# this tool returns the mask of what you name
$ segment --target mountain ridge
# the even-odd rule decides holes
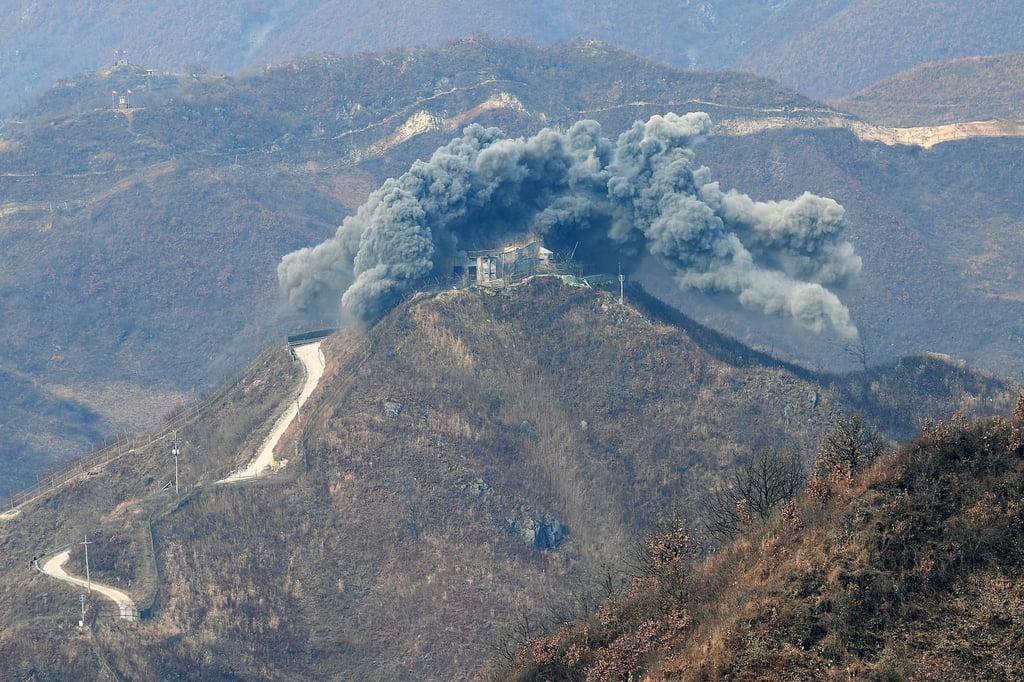
[[[866,89],[832,102],[834,106],[878,123],[899,126],[914,126],[926,123],[958,124],[970,119],[993,119],[1018,122],[1024,119],[1020,93],[1016,88],[1024,67],[1024,52],[982,57],[970,57],[920,65],[872,85]]]
[[[108,0],[87,7],[12,6],[0,11],[4,50],[0,52],[0,81],[7,96],[0,104],[0,111],[25,108],[38,92],[73,72],[98,69],[110,64],[134,62],[160,70],[192,74],[215,72],[242,74],[297,57],[333,52],[366,53],[420,45],[432,47],[460,37],[489,34],[493,39],[524,40],[541,46],[574,39],[599,39],[683,68],[749,70],[772,76],[818,98],[841,96],[862,89],[903,69],[942,59],[1018,51],[1024,47],[1014,29],[1016,6],[1004,0],[988,0],[968,6],[943,0],[916,0],[895,10],[874,0],[839,2],[736,0],[679,4],[655,0],[624,7],[610,2],[556,6],[528,1],[512,9],[496,1],[470,4],[427,3],[412,7],[390,0],[365,7],[329,0],[226,6],[206,0],[184,13],[153,2],[133,5],[130,12]]]
[[[402,174],[414,158],[426,158],[451,135],[441,128],[419,132],[427,121],[474,121],[503,127],[509,136],[530,135],[545,126],[566,128],[581,117],[596,118],[613,135],[652,115],[713,105],[723,131],[730,125],[743,136],[711,135],[697,152],[724,184],[764,198],[795,197],[810,189],[847,205],[848,232],[867,257],[868,274],[845,293],[874,341],[870,355],[878,362],[925,349],[948,353],[987,368],[1020,371],[1011,351],[1015,334],[1016,209],[1013,196],[991,188],[1015,186],[1015,139],[973,139],[937,145],[928,150],[861,142],[846,130],[832,127],[830,110],[761,78],[731,74],[694,74],[643,61],[595,41],[535,51],[512,44],[473,38],[435,50],[421,49],[347,58],[326,56],[287,64],[244,77],[158,75],[150,89],[144,69],[127,66],[61,83],[40,99],[37,114],[7,128],[3,139],[4,249],[13,259],[3,268],[4,364],[68,395],[79,396],[111,423],[124,423],[125,407],[108,402],[117,387],[134,386],[165,396],[166,405],[134,411],[138,424],[153,424],[192,391],[205,392],[256,352],[257,345],[301,324],[280,305],[273,274],[278,256],[323,239],[387,177]],[[797,338],[773,324],[738,318],[718,328],[806,365],[844,362],[833,340]],[[693,296],[683,297],[690,313],[718,326],[730,312]],[[131,111],[110,111],[110,90],[130,87],[139,79]],[[908,272],[886,243],[910,253],[922,273]],[[571,77],[586,85],[568,96],[558,85]],[[950,318],[940,334],[927,331],[940,313]],[[960,224],[974,224],[979,236],[968,240]],[[255,316],[233,302],[252,299]],[[138,282],[153,289],[138,297]],[[40,354],[39,343],[60,350]],[[938,193],[929,183],[942,176]],[[896,322],[912,321],[913,333]]]
[[[271,477],[252,484],[211,486],[247,459],[279,412],[289,407],[298,377],[284,347],[271,349],[197,413],[174,426],[181,442],[182,493],[173,495],[174,466],[166,442],[141,449],[50,494],[0,525],[0,543],[13,561],[0,568],[0,580],[13,587],[0,604],[7,627],[0,641],[0,669],[6,677],[34,668],[45,675],[88,675],[100,659],[112,672],[156,680],[203,665],[209,675],[469,678],[486,657],[488,644],[522,608],[534,613],[556,607],[599,558],[628,552],[630,536],[657,518],[671,501],[697,510],[699,494],[749,453],[771,445],[808,457],[836,413],[879,395],[889,396],[907,417],[895,428],[905,430],[929,410],[1001,409],[1009,399],[1008,386],[937,360],[845,382],[836,376],[819,382],[686,320],[691,332],[670,322],[686,318],[635,291],[621,307],[611,292],[575,288],[549,277],[503,291],[448,290],[415,294],[371,329],[350,328],[322,342],[327,365],[321,384],[278,450],[290,462]],[[90,657],[80,657],[84,638],[72,637],[42,657],[17,643],[64,638],[61,624],[80,617],[77,597],[27,569],[33,555],[87,535],[95,579],[129,593],[144,617],[137,624],[88,613]],[[67,571],[84,576],[84,551],[74,547]]]

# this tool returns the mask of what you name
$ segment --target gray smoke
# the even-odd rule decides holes
[[[758,202],[739,192],[721,190],[706,168],[694,164],[694,147],[710,130],[710,117],[700,112],[680,116],[671,114],[636,123],[614,143],[602,136],[599,123],[581,120],[565,133],[546,128],[528,139],[508,139],[497,129],[471,125],[463,134],[396,179],[388,179],[327,242],[286,255],[278,267],[279,283],[293,306],[302,311],[340,298],[343,308],[366,321],[378,318],[427,277],[444,274],[445,263],[465,249],[500,247],[506,240],[540,236],[549,246],[581,243],[629,257],[649,252],[667,266],[681,287],[736,295],[743,306],[772,315],[787,315],[806,328],[821,332],[829,324],[846,339],[858,336],[847,309],[828,286],[842,283],[861,269],[861,262],[849,242],[841,241],[845,210],[836,201],[807,193],[792,201]]]

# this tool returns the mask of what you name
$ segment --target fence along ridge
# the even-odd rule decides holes
[[[36,484],[13,492],[8,496],[8,504],[0,511],[0,515],[11,512],[49,492],[56,490],[88,470],[99,469],[124,456],[137,450],[149,447],[167,438],[175,431],[219,399],[237,383],[242,374],[238,374],[234,379],[224,384],[220,389],[177,414],[161,428],[156,430],[155,435],[127,438],[123,441],[119,440],[89,454],[71,458],[71,462],[65,467],[47,475]],[[245,365],[251,365],[258,357],[280,347],[272,346],[255,354]]]

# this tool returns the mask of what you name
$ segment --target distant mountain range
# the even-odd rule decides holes
[[[1022,51],[1024,43],[1016,27],[1021,21],[1019,6],[1009,0],[984,0],[967,4],[948,0],[917,0],[896,6],[876,0],[716,0],[677,2],[652,0],[624,5],[604,0],[594,3],[466,3],[340,2],[336,0],[230,3],[207,0],[189,5],[188,11],[159,2],[119,3],[105,0],[86,4],[6,3],[0,11],[0,112],[28,109],[34,97],[55,81],[86,70],[94,71],[124,60],[163,71],[229,73],[255,69],[304,54],[373,52],[420,45],[435,46],[454,38],[473,34],[545,44],[561,40],[597,38],[681,67],[703,69],[742,69],[769,76],[820,99],[847,95],[904,70],[930,61]]]

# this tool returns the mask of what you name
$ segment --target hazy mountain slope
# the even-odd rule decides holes
[[[70,455],[88,452],[101,437],[106,427],[99,415],[75,399],[53,394],[24,376],[0,368],[0,394],[4,403],[0,412],[0,462],[4,462],[0,497],[18,488],[35,484],[37,475],[42,468],[54,465]]]
[[[1020,141],[979,140],[944,144],[928,150],[858,143],[845,132],[774,131],[742,139],[711,138],[704,147],[726,185],[747,188],[756,196],[786,196],[802,188],[837,198],[847,210],[850,234],[864,260],[864,270],[845,294],[874,361],[924,349],[951,354],[994,369],[1015,363],[1024,331],[1019,326],[1021,304],[1016,264],[1024,254],[1014,232],[1021,209],[1021,194],[1008,190],[1023,181],[1013,160],[1020,152]],[[785,326],[736,314],[699,297],[674,297],[684,309],[710,325],[729,331],[749,343],[827,361],[830,340],[823,338],[794,342]]]
[[[415,158],[425,158],[471,122],[500,126],[510,135],[528,135],[547,125],[566,127],[583,118],[597,118],[610,138],[652,114],[703,110],[727,126],[696,152],[723,184],[763,199],[793,198],[810,189],[847,205],[848,233],[865,259],[865,274],[840,296],[866,334],[871,363],[926,350],[948,353],[993,370],[1020,373],[1020,293],[1015,274],[1021,258],[1019,140],[968,140],[924,150],[865,142],[837,127],[850,121],[770,81],[746,75],[692,73],[645,61],[593,41],[541,50],[484,40],[466,40],[435,50],[422,49],[352,57],[324,57],[284,65],[242,78],[149,78],[141,69],[123,68],[64,81],[40,99],[35,115],[8,127],[0,144],[1,176],[0,362],[39,381],[42,387],[75,396],[119,428],[140,429],[176,407],[192,390],[207,391],[270,340],[313,320],[296,320],[280,308],[274,270],[282,254],[323,240],[386,176],[404,173]],[[702,320],[809,366],[854,367],[836,337],[809,337],[784,321],[735,315],[728,302],[672,293],[673,299]],[[108,110],[111,90],[135,87],[135,109],[115,114]],[[672,291],[644,273],[636,273],[662,296]],[[134,386],[161,399],[146,403]]]
[[[678,533],[651,536],[649,544],[656,551],[627,596],[605,602],[594,617],[566,625],[554,636],[535,639],[521,649],[515,668],[503,679],[621,679],[638,674],[649,680],[846,678],[850,676],[878,679],[1011,680],[1024,674],[1017,650],[1024,625],[1021,615],[1024,560],[1018,540],[1021,521],[1021,455],[1024,404],[1009,423],[1004,420],[972,424],[962,421],[929,427],[919,439],[857,477],[835,476],[814,482],[784,518],[750,528],[744,536],[703,563],[696,562]]]
[[[1006,0],[987,0],[969,5],[941,0],[919,0],[893,7],[875,0],[835,1],[715,0],[681,3],[653,0],[627,5],[604,1],[593,3],[461,3],[341,2],[337,0],[225,3],[203,0],[183,8],[145,1],[127,7],[106,0],[80,7],[72,2],[58,6],[9,2],[0,4],[0,112],[26,109],[36,95],[57,80],[82,71],[106,68],[125,56],[141,66],[178,73],[209,72],[236,73],[304,55],[324,53],[349,54],[415,46],[436,46],[455,37],[479,34],[546,44],[559,40],[597,38],[679,66],[705,69],[738,68],[768,75],[819,98],[843,96],[917,64],[951,58],[1018,51],[1024,46],[1015,27],[1021,20],[1016,6]]]
[[[1024,46],[1024,38],[1019,29],[1022,19],[1020,5],[1010,0],[983,0],[967,4],[953,0],[915,0],[894,5],[883,0],[799,0],[785,5],[765,27],[744,46],[742,55],[731,65],[771,77],[820,99],[836,98],[858,91],[916,65],[962,57],[989,55],[1020,51]]]
[[[10,2],[0,4],[0,87],[0,112],[25,108],[35,95],[57,80],[81,71],[105,68],[125,56],[114,52],[126,49],[129,60],[146,67],[177,72],[210,71],[229,73],[316,53],[353,53],[423,45],[436,46],[454,37],[478,34],[543,43],[576,38],[599,38],[625,46],[644,55],[683,65],[714,67],[727,64],[734,50],[772,16],[773,3],[755,0],[679,4],[655,0],[625,6],[612,2],[554,4],[529,1],[512,5],[493,1],[478,3],[357,3],[329,0],[227,3],[204,0],[183,8],[155,2],[143,2],[127,6],[105,0],[82,8],[71,2],[56,6]]]
[[[231,72],[245,65],[269,35],[287,28],[306,13],[308,3],[292,0],[277,3],[204,1],[183,7],[154,2],[139,3],[128,6],[108,0],[88,3],[3,2],[0,6],[0,40],[4,46],[0,59],[0,81],[6,94],[0,105],[0,111],[25,108],[37,94],[57,80],[81,72],[105,68],[124,58],[151,68],[181,72],[212,69],[222,72]]]
[[[961,123],[965,121],[998,119],[1018,121],[1024,119],[1024,52],[1004,55],[958,59],[919,66],[898,74],[832,103],[838,108],[875,123],[899,126],[932,125],[944,123]]]
[[[332,0],[325,2],[264,48],[259,58],[275,61],[302,53],[376,51],[395,47],[437,44],[449,39],[480,33],[497,39],[517,39],[542,44],[562,40],[595,38],[614,43],[639,54],[678,65],[708,69],[726,66],[742,43],[772,19],[776,3],[759,0],[730,0],[722,2],[673,3],[656,0],[623,5],[605,0],[592,3],[544,3],[533,0],[512,4],[491,1],[469,5],[435,2],[412,4],[389,1],[359,8],[349,3]]]
[[[599,45],[563,47],[546,53],[483,41],[469,41],[444,48],[382,57],[324,58],[269,70],[247,78],[162,79],[151,84],[142,70],[125,68],[64,81],[40,99],[36,115],[9,131],[0,148],[5,174],[0,177],[3,263],[0,273],[1,361],[50,385],[62,385],[85,399],[103,397],[90,405],[116,423],[151,424],[192,389],[208,390],[270,339],[300,323],[278,308],[275,271],[280,255],[323,239],[388,173],[400,172],[471,122],[501,125],[513,132],[539,129],[544,121],[574,121],[574,107],[607,112],[625,127],[632,122],[632,108],[613,105],[648,97],[684,104],[690,98],[718,99],[725,108],[742,103],[753,84],[766,104],[803,103],[802,98],[749,77],[680,73]],[[110,89],[136,88],[136,109],[115,114],[108,109]],[[135,385],[167,398],[164,405],[139,402],[132,393],[119,400],[116,394]],[[418,134],[401,134],[407,121],[426,109],[437,120]],[[588,84],[566,102],[559,84],[572,76]]]
[[[469,676],[488,655],[487,648],[520,609],[536,615],[566,607],[577,580],[598,569],[601,561],[628,551],[630,538],[674,501],[689,509],[718,476],[753,451],[770,446],[808,458],[837,411],[856,407],[836,400],[847,384],[834,376],[824,383],[779,365],[672,313],[686,328],[657,319],[606,292],[569,287],[549,278],[504,292],[456,291],[417,295],[369,331],[350,330],[325,341],[326,375],[279,454],[290,462],[278,476],[254,485],[215,487],[209,484],[237,466],[287,401],[297,379],[283,349],[265,355],[210,402],[204,413],[180,426],[184,486],[178,499],[165,487],[174,470],[165,445],[140,450],[0,523],[0,544],[10,561],[0,568],[4,637],[0,639],[0,673],[13,678],[35,669],[43,677],[92,676],[101,665],[132,679],[162,679],[198,669],[207,677],[457,679]],[[30,572],[30,557],[88,533],[94,578],[129,591],[147,616],[135,625],[90,614],[90,633],[68,638],[64,630],[79,617],[75,594]],[[995,381],[963,382],[954,366],[934,364],[937,382],[891,374],[912,402],[891,393],[901,410],[937,399],[947,413],[969,393],[977,405],[1006,407],[1006,387]],[[83,573],[83,552],[75,548],[69,571]],[[19,642],[54,642],[30,652]],[[558,548],[536,549],[544,533]]]

